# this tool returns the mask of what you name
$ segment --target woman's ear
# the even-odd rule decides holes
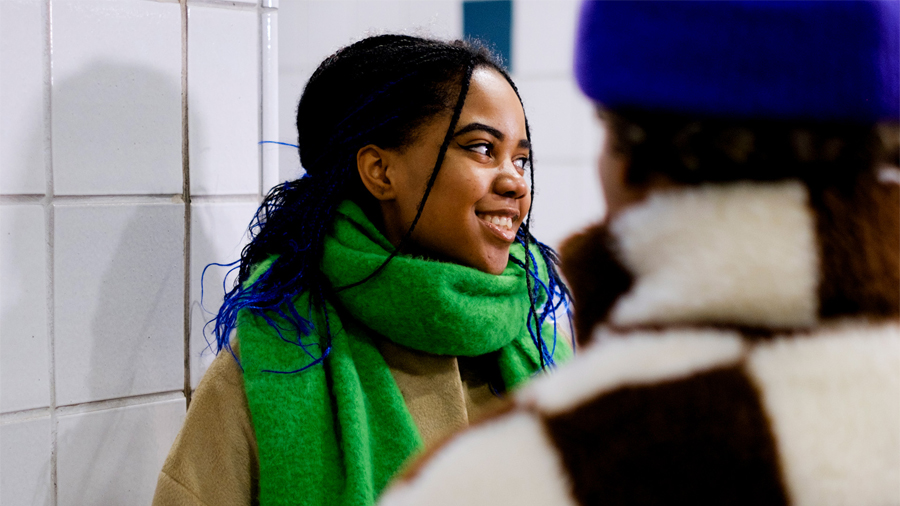
[[[372,144],[369,144],[360,149],[357,154],[357,166],[360,177],[363,183],[370,193],[377,199],[381,201],[386,201],[396,199],[396,193],[387,174],[388,151]]]

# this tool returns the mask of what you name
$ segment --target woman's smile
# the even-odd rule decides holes
[[[497,212],[476,212],[476,215],[481,222],[490,232],[498,237],[505,242],[511,243],[515,240],[515,236],[518,229],[518,225],[514,226],[517,222],[519,217],[517,209]]]

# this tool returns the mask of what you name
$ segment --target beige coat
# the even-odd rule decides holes
[[[159,476],[153,506],[242,506],[258,504],[259,465],[257,444],[246,398],[241,370],[229,353],[222,353],[214,361],[194,393],[184,425],[175,441]],[[431,355],[400,346],[385,340],[378,344],[425,443],[429,447],[502,405],[502,401],[491,393],[486,377],[495,371],[487,367],[491,357],[475,358]]]

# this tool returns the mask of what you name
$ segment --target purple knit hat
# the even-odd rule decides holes
[[[581,88],[590,98],[612,109],[627,108],[712,116],[825,121],[875,122],[900,120],[900,0],[828,1],[587,1],[582,5],[575,57],[575,72]]]

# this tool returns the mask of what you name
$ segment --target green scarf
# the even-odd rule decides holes
[[[499,350],[498,365],[507,389],[513,389],[539,371],[539,357],[524,323],[529,306],[524,271],[511,263],[501,275],[491,275],[468,267],[407,256],[398,256],[377,276],[362,285],[336,293],[339,310],[328,303],[328,322],[333,336],[332,349],[324,363],[295,374],[278,374],[262,371],[295,371],[314,360],[297,346],[284,342],[264,319],[242,310],[237,323],[246,392],[259,449],[260,471],[260,505],[370,505],[407,458],[422,448],[424,444],[388,367],[371,338],[377,334],[407,347],[435,354],[477,356]],[[333,286],[343,286],[366,277],[386,259],[393,247],[355,204],[348,201],[340,205],[334,226],[325,243],[321,267]],[[323,311],[310,311],[308,293],[295,298],[295,307],[304,316],[308,314],[317,330],[303,342],[315,342],[326,326]],[[561,362],[572,353],[560,337],[554,359]],[[255,279],[271,265],[272,258],[255,269]],[[525,250],[516,244],[513,254],[522,261]],[[542,266],[541,278],[546,279],[546,266]]]

